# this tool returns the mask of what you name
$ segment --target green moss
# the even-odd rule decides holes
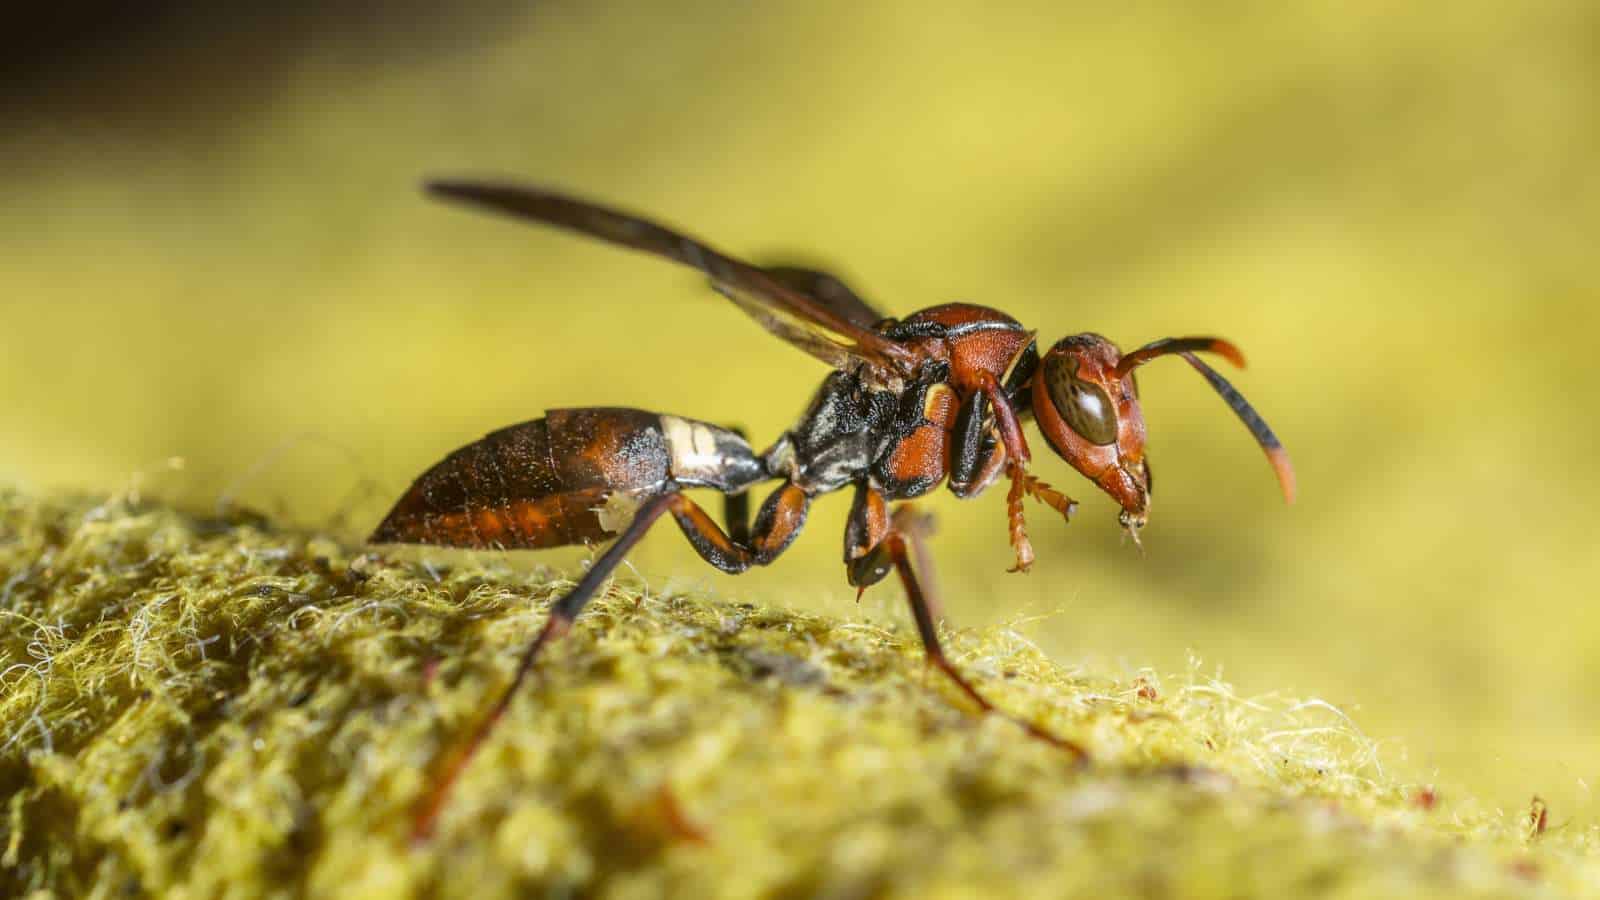
[[[949,635],[954,657],[1001,705],[1088,744],[1097,760],[1087,771],[1000,718],[978,716],[924,666],[912,630],[614,585],[551,655],[462,780],[431,844],[407,843],[408,819],[434,761],[473,725],[566,578],[514,570],[495,557],[455,558],[449,568],[375,557],[321,535],[277,529],[256,519],[209,520],[125,499],[48,501],[0,491],[0,793],[0,893],[193,896],[579,894],[613,896],[960,896],[978,885],[997,894],[1231,897],[1517,894],[1580,889],[1599,878],[1593,830],[1557,829],[1532,837],[1525,811],[1494,813],[1447,794],[1435,804],[1380,769],[1375,744],[1330,705],[1273,697],[1244,699],[1199,672],[1130,678],[1060,667],[1009,629]]]

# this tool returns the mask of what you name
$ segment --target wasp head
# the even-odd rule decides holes
[[[1122,506],[1121,523],[1134,537],[1148,519],[1152,477],[1146,457],[1146,431],[1133,370],[1154,358],[1170,354],[1181,354],[1219,393],[1249,429],[1267,454],[1287,501],[1293,501],[1295,477],[1286,452],[1272,431],[1242,396],[1227,381],[1193,354],[1198,351],[1217,353],[1243,368],[1245,359],[1235,346],[1221,339],[1201,337],[1165,338],[1124,354],[1113,343],[1100,335],[1089,333],[1067,337],[1048,349],[1033,376],[1031,404],[1040,429],[1055,452]]]

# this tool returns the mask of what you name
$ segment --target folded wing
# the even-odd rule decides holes
[[[872,369],[879,380],[892,385],[915,372],[920,354],[871,330],[878,315],[838,279],[821,272],[790,267],[763,269],[728,256],[701,242],[645,218],[540,188],[472,181],[429,181],[426,189],[435,196],[554,226],[669,259],[705,273],[718,291],[736,303],[768,331],[837,368],[851,369],[864,365]]]

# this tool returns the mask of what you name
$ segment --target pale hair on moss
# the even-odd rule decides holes
[[[1593,830],[1567,829],[1542,809],[1494,811],[1453,790],[1406,779],[1346,712],[1323,700],[1241,695],[1196,662],[1177,674],[1060,666],[1031,644],[1025,622],[946,635],[952,657],[1003,707],[1088,745],[1096,762],[1083,770],[1001,717],[976,715],[943,680],[927,677],[921,648],[904,622],[822,616],[680,592],[650,593],[617,579],[540,669],[461,782],[430,844],[408,844],[408,819],[438,757],[456,743],[510,676],[518,652],[569,580],[516,570],[492,555],[383,559],[319,533],[273,528],[252,515],[192,516],[148,501],[41,498],[0,490],[0,797],[0,892],[7,895],[318,896],[920,896],[1111,896],[1135,893],[1197,897],[1503,896],[1577,892],[1600,877]]]

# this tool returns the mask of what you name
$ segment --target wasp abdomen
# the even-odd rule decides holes
[[[376,543],[418,543],[471,548],[541,548],[610,539],[627,526],[638,504],[677,483],[738,491],[765,477],[764,468],[744,440],[732,432],[700,422],[626,408],[581,408],[550,411],[545,418],[501,429],[450,454],[416,480],[371,537]]]

